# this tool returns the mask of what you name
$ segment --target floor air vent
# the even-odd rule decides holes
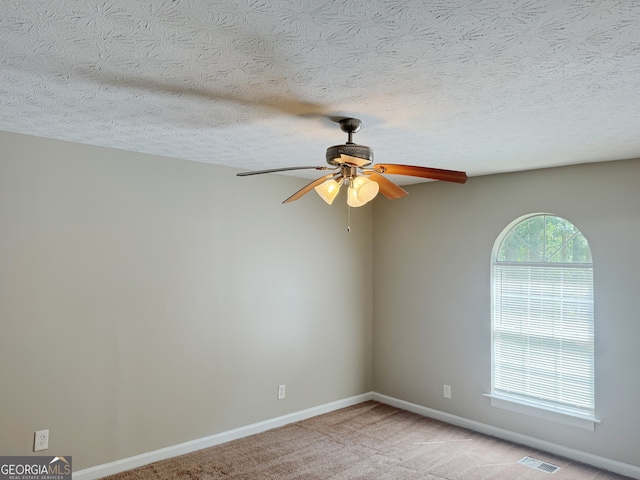
[[[524,465],[529,467],[543,472],[552,474],[557,472],[561,467],[545,462],[541,461],[531,457],[525,457],[520,460],[517,463]]]

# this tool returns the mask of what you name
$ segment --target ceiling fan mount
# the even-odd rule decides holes
[[[359,131],[362,125],[361,120],[354,118],[344,118],[338,121],[343,132],[350,134],[355,133]],[[349,142],[352,141],[350,136]]]

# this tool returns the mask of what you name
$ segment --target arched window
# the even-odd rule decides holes
[[[492,377],[492,398],[595,421],[594,414],[594,334],[593,301],[593,266],[591,253],[587,240],[573,224],[560,217],[544,214],[537,214],[520,218],[507,227],[496,241],[492,257]]]

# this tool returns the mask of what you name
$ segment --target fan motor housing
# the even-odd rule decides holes
[[[373,152],[371,148],[367,146],[349,143],[346,144],[329,147],[326,152],[326,160],[328,164],[336,166],[344,164],[340,160],[340,155],[343,154],[359,158],[364,160],[364,164],[360,166],[369,166],[373,161]]]

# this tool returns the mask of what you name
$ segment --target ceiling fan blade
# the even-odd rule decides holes
[[[262,174],[280,172],[285,171],[300,170],[307,169],[324,170],[328,170],[330,167],[320,166],[300,166],[298,167],[289,167],[270,169],[257,171],[253,171],[237,173],[237,176],[246,176]]]
[[[398,199],[409,194],[403,189],[383,176],[373,171],[363,171],[364,175],[368,176],[374,182],[378,183],[380,190],[379,190],[386,198],[391,199]]]
[[[328,179],[334,176],[334,174],[330,174],[321,177],[315,180],[308,184],[288,198],[282,203],[290,203],[297,200],[316,187]]]
[[[395,164],[378,164],[373,167],[376,172],[394,175],[399,175],[412,176],[451,182],[464,184],[468,178],[465,172],[424,167]]]

